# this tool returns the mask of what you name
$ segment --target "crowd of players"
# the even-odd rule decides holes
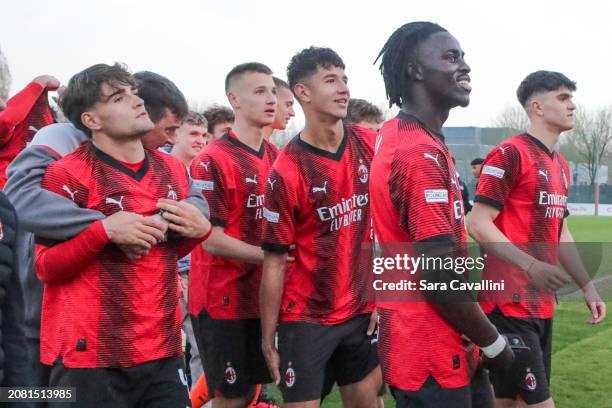
[[[0,115],[0,170],[4,194],[0,196],[0,273],[4,283],[2,318],[5,386],[76,387],[77,407],[182,407],[186,406],[241,407],[263,405],[262,384],[277,383],[286,407],[317,407],[336,383],[345,407],[381,407],[387,383],[398,407],[554,407],[549,389],[554,292],[570,281],[556,266],[559,262],[583,291],[594,324],[605,319],[606,309],[575,251],[533,251],[519,243],[573,243],[565,218],[570,176],[566,161],[554,148],[561,132],[572,128],[574,82],[558,72],[538,71],[527,76],[516,92],[531,121],[528,131],[505,140],[483,160],[473,161],[479,181],[472,209],[441,130],[452,108],[469,105],[470,71],[459,42],[440,25],[417,21],[397,28],[378,55],[389,103],[400,107],[399,115],[383,123],[381,111],[364,101],[351,99],[344,61],[330,48],[309,47],[292,56],[284,82],[262,63],[239,64],[226,75],[225,91],[232,110],[217,105],[202,114],[190,111],[183,95],[169,79],[150,72],[129,73],[124,65],[94,65],[74,75],[60,94],[61,113],[69,123],[55,123],[46,95],[61,85],[54,77],[40,76],[9,101]],[[420,291],[418,301],[380,302],[365,298],[371,265],[363,258],[364,247],[392,257],[393,243],[411,243],[415,253],[431,257],[466,256],[468,231],[488,255],[484,276],[514,282],[511,300],[484,292],[477,303],[468,292],[453,293],[450,299],[437,291]],[[305,127],[281,151],[269,141],[275,130],[284,129],[294,113],[294,97],[305,114]],[[441,269],[418,271],[417,278],[440,283],[468,277]],[[191,356],[185,367],[182,338],[186,336]],[[66,402],[52,401],[50,407],[68,406]],[[464,214],[471,209],[467,228]]]

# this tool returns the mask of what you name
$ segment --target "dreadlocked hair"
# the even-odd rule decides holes
[[[446,32],[447,30],[437,24],[429,22],[412,22],[404,25],[397,29],[389,38],[381,50],[373,64],[376,64],[380,58],[381,61],[379,68],[383,77],[385,85],[386,95],[389,101],[389,108],[395,104],[400,108],[404,98],[403,94],[410,83],[410,79],[406,73],[408,64],[414,62],[417,46],[431,35],[437,32]]]

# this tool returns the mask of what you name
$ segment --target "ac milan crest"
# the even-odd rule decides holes
[[[284,380],[287,387],[290,388],[295,384],[295,372],[293,368],[291,366],[291,362],[290,362],[285,374]]]
[[[362,163],[361,159],[360,161],[361,163],[358,168],[358,172],[359,178],[362,183],[367,183],[369,176],[369,174],[368,169],[366,165]]]
[[[236,382],[237,378],[237,374],[235,369],[232,367],[230,362],[227,363],[227,368],[225,369],[224,376],[225,381],[229,384],[232,385]]]
[[[526,386],[528,390],[532,391],[536,389],[537,385],[537,383],[536,378],[534,374],[530,372],[529,371],[526,375],[525,380],[525,386]]]

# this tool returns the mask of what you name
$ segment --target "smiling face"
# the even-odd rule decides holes
[[[304,108],[320,114],[326,115],[339,120],[344,119],[347,114],[350,92],[347,84],[348,79],[343,68],[335,66],[331,66],[327,68],[319,67],[316,73],[303,81],[296,84],[295,90]]]
[[[458,106],[468,106],[471,87],[469,74],[471,70],[464,60],[464,53],[458,41],[448,32],[442,31],[431,35],[418,45],[416,57],[417,62],[413,68],[414,79],[423,85],[434,100],[438,102],[440,107],[449,109]]]
[[[230,89],[228,93],[228,98],[233,108],[236,115],[241,117],[246,121],[251,123],[257,127],[264,127],[272,124],[275,118],[277,101],[276,92],[276,88],[274,84],[272,75],[258,72],[245,72],[233,81]]]
[[[199,154],[202,149],[207,143],[208,136],[207,127],[204,125],[196,125],[185,122],[181,126],[177,131],[176,143],[174,145],[172,152],[179,154],[189,162]]]
[[[150,131],[154,126],[147,113],[143,101],[138,95],[135,87],[128,84],[111,84],[104,82],[101,86],[101,95],[98,101],[89,109],[81,114],[82,123],[89,128],[94,136],[98,132],[102,132],[112,139],[122,139],[139,138],[144,134]]]

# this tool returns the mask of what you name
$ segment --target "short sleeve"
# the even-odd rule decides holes
[[[227,176],[213,157],[209,154],[205,153],[192,162],[191,169],[191,175],[194,187],[200,190],[202,194],[209,204],[210,212],[210,221],[212,225],[217,226],[225,227],[227,223],[228,219],[229,187],[226,178]]]
[[[510,193],[516,184],[520,176],[521,166],[521,160],[520,153],[515,145],[506,143],[498,146],[491,151],[485,160],[483,164],[474,201],[489,205],[499,210],[502,209]]]
[[[448,164],[443,153],[433,146],[425,145],[419,145],[408,150],[398,150],[394,157],[389,178],[389,190],[394,207],[398,212],[401,226],[414,241],[422,241],[434,239],[438,237],[447,237],[452,240],[453,229],[449,201],[449,188],[450,178]]]

